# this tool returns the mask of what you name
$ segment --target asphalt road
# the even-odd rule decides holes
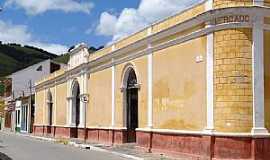
[[[68,146],[46,142],[30,138],[11,134],[10,136],[5,133],[0,133],[0,160],[124,160],[124,158],[119,157],[115,155],[108,153],[101,152],[89,150],[85,150]]]

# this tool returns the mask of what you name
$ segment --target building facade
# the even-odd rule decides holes
[[[138,146],[151,151],[166,152],[201,159],[268,159],[270,155],[270,82],[270,16],[270,1],[234,0],[206,0],[160,22],[156,23],[93,54],[89,54],[85,45],[81,44],[71,51],[71,57],[67,68],[42,79],[36,83],[36,112],[34,128],[34,134],[39,135],[66,138],[78,138],[101,143],[116,144],[135,142]]]
[[[10,78],[8,78],[1,82],[5,86],[3,87],[4,89],[3,99],[4,103],[4,113],[3,124],[2,130],[12,130],[12,125],[12,121],[11,121],[14,115],[12,115],[13,110],[14,112],[15,106],[14,102],[11,97],[12,93],[12,82]]]
[[[34,92],[35,94],[34,82],[41,78],[54,72],[65,66],[62,64],[60,64],[49,59],[33,65],[13,73],[6,78],[10,83],[5,87],[9,88],[9,94],[5,94],[6,108],[6,117],[5,115],[6,128],[12,131],[27,133],[31,133],[32,131],[34,119]]]

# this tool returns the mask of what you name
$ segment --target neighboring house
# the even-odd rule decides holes
[[[35,81],[39,80],[43,77],[48,75],[64,67],[64,64],[60,64],[51,60],[46,60],[39,63],[33,65],[26,68],[13,73],[7,77],[11,82],[11,94],[5,97],[6,103],[6,110],[8,114],[5,118],[5,121],[10,122],[7,126],[8,127],[19,132],[28,132],[28,133],[32,132],[32,127],[34,119],[35,106],[34,101],[34,96],[35,90],[34,85]]]
[[[12,98],[12,82],[10,78],[6,77],[7,78],[3,80],[4,88],[3,101],[4,99],[4,119],[2,129],[6,130],[13,130],[15,129],[11,127],[16,125],[14,123],[12,126],[12,118],[14,117],[13,112],[15,109],[14,99],[13,101]]]
[[[2,128],[3,124],[4,110],[4,106],[5,108],[4,103],[4,99],[3,101],[2,97],[0,97],[0,131]]]

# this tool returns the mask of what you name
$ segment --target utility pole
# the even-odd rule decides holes
[[[28,127],[28,133],[31,133],[31,129],[32,117],[32,80],[29,80],[29,91],[30,95],[29,100],[30,102],[29,104],[28,117],[27,121],[28,120],[27,126],[28,124],[27,129]]]

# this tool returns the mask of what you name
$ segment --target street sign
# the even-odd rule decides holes
[[[81,101],[84,103],[88,103],[89,99],[88,94],[83,94],[81,97]]]

